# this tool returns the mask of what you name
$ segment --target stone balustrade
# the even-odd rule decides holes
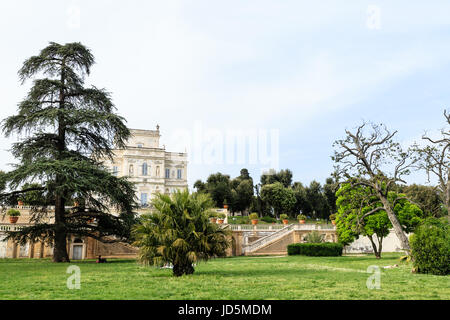
[[[0,223],[0,233],[4,232],[13,231],[20,231],[23,227],[27,226],[31,226],[30,225],[29,223],[18,223],[14,224],[8,223]]]
[[[243,224],[230,224],[231,231],[277,231],[282,229],[286,227],[286,225],[280,224],[259,224],[255,225]],[[293,226],[294,230],[314,231],[315,230],[335,230],[335,226],[331,224],[289,224]]]

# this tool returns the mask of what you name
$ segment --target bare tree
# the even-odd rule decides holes
[[[382,124],[378,125],[364,122],[363,124],[356,128],[354,133],[346,129],[346,138],[342,140],[337,140],[333,145],[336,149],[332,158],[336,163],[336,174],[341,177],[353,186],[364,186],[370,188],[376,196],[375,199],[367,199],[367,201],[380,201],[383,207],[376,207],[363,215],[362,219],[381,210],[385,210],[397,236],[401,243],[403,249],[409,251],[410,248],[408,239],[404,231],[393,210],[395,203],[388,202],[388,192],[394,189],[397,183],[407,183],[401,178],[409,173],[414,160],[410,155],[410,151],[404,152],[399,143],[395,142],[393,138],[397,131],[391,132]]]
[[[438,180],[438,188],[442,196],[444,202],[450,216],[450,128],[448,127],[441,130],[441,137],[437,139],[433,139],[426,135],[426,134],[421,138],[430,144],[422,147],[416,144],[413,148],[417,158],[417,168],[421,170],[425,170],[427,173],[429,181],[431,176],[435,176]],[[450,112],[444,111],[444,116],[449,126],[450,124]]]

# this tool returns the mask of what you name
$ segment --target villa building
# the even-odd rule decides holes
[[[128,176],[130,181],[135,182],[137,186],[137,196],[142,207],[148,206],[153,196],[157,193],[171,194],[177,190],[181,190],[188,187],[187,180],[187,154],[180,152],[167,152],[164,147],[160,146],[160,136],[159,125],[155,130],[149,130],[131,129],[132,135],[128,141],[125,148],[114,150],[114,156],[112,161],[106,159],[105,164],[116,176]]]
[[[151,199],[157,193],[171,194],[177,190],[187,189],[187,154],[179,152],[167,152],[164,147],[160,146],[160,136],[159,125],[155,130],[131,130],[132,136],[127,142],[125,148],[113,150],[114,154],[112,160],[105,158],[104,163],[115,176],[128,176],[130,181],[136,183],[136,194],[142,208],[149,206]],[[0,258],[40,258],[51,257],[53,253],[52,246],[43,242],[21,244],[15,243],[11,240],[5,240],[7,231],[15,231],[32,224],[30,212],[30,208],[25,206],[16,206],[21,213],[17,223],[10,223],[5,215],[0,216]],[[67,249],[70,259],[92,259],[100,255],[107,257],[135,257],[137,249],[123,243],[105,244],[91,238],[70,235],[67,240]],[[141,209],[137,213],[146,211],[146,209]]]

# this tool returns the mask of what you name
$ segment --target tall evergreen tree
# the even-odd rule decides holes
[[[299,214],[305,214],[313,212],[313,210],[307,196],[307,188],[305,188],[301,182],[295,182],[293,186],[294,196],[295,194],[296,202],[293,211],[293,213],[294,217]]]
[[[3,130],[6,136],[13,134],[22,134],[26,137],[13,145],[12,153],[20,162],[12,171],[7,173],[7,186],[10,190],[17,190],[26,183],[38,182],[40,186],[19,191],[21,193],[40,190],[47,199],[52,199],[54,211],[47,206],[32,211],[33,226],[25,227],[22,231],[10,233],[9,238],[23,242],[41,239],[54,243],[53,262],[69,262],[66,246],[68,234],[87,236],[103,241],[113,241],[126,240],[131,229],[135,196],[133,185],[124,178],[114,177],[102,164],[102,159],[113,157],[113,147],[123,148],[130,134],[123,118],[114,113],[115,109],[108,92],[94,87],[84,87],[84,77],[90,74],[91,67],[94,63],[94,57],[89,49],[79,43],[70,43],[63,45],[52,42],[37,55],[26,60],[19,72],[21,83],[42,74],[43,78],[35,79],[27,97],[18,105],[18,114],[3,120]],[[81,200],[80,205],[72,206],[74,197]],[[3,201],[16,191],[0,196]],[[113,215],[112,208],[116,209],[121,215]]]
[[[323,189],[320,183],[314,180],[310,184],[306,191],[306,199],[310,206],[310,210],[313,210],[308,214],[311,214],[313,218],[327,219],[330,213],[327,200],[323,192]]]
[[[231,191],[231,204],[230,208],[233,213],[238,212],[244,212],[250,207],[253,200],[254,188],[253,184],[253,180],[250,175],[247,169],[243,168],[240,172],[241,175],[230,181]]]
[[[211,196],[213,200],[216,207],[222,208],[225,202],[227,203],[231,202],[231,195],[230,176],[217,172],[219,173],[211,174],[208,178],[206,184],[206,190]]]
[[[337,208],[336,207],[336,199],[337,201],[336,192],[338,191],[339,187],[339,183],[336,182],[333,178],[334,177],[330,177],[326,179],[326,183],[323,186],[323,193],[325,198],[327,202],[327,208],[329,209],[329,213],[330,215],[336,213]]]
[[[261,175],[261,176],[260,180],[262,185],[272,184],[276,182],[278,182],[282,183],[285,188],[291,187],[292,183],[292,179],[293,175],[291,170],[289,169],[284,169],[277,172],[273,169],[270,169],[269,171]]]
[[[279,217],[281,214],[285,213],[287,214],[291,212],[295,205],[296,201],[295,195],[293,189],[284,187],[281,182],[274,182],[276,183],[264,185],[261,189],[261,199],[274,209],[275,217]]]

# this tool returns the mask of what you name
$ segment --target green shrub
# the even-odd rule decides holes
[[[216,214],[215,214],[218,219],[224,219],[226,218],[226,214],[222,212],[216,212]]]
[[[288,255],[295,255],[316,256],[341,256],[343,249],[343,245],[339,243],[296,243],[288,245],[287,249]]]
[[[276,223],[277,221],[276,219],[270,216],[265,216],[261,218],[261,221],[263,221],[267,223]]]
[[[329,218],[331,221],[336,220],[336,214],[331,214],[329,217]]]
[[[305,236],[305,241],[308,243],[323,243],[324,241],[324,236],[322,235],[317,231],[313,231],[309,233]]]
[[[233,224],[249,224],[250,222],[250,220],[248,216],[233,216],[235,217],[230,216],[229,218],[228,216],[228,223]]]
[[[21,215],[20,211],[16,209],[11,209],[13,208],[9,209],[7,212],[7,215],[13,217],[17,217]]]
[[[411,253],[414,266],[419,273],[428,273],[436,275],[446,275],[450,274],[450,224],[444,219],[429,218],[421,225],[416,229],[414,234],[410,237]]]
[[[286,214],[281,214],[280,217],[281,220],[287,220],[288,219],[288,215]]]
[[[249,216],[250,219],[253,220],[258,219],[258,214],[256,213],[251,213]]]
[[[211,211],[208,213],[208,217],[211,218],[216,218],[217,216],[217,212],[213,211]]]
[[[306,216],[302,214],[299,214],[297,217],[298,220],[306,220]]]

